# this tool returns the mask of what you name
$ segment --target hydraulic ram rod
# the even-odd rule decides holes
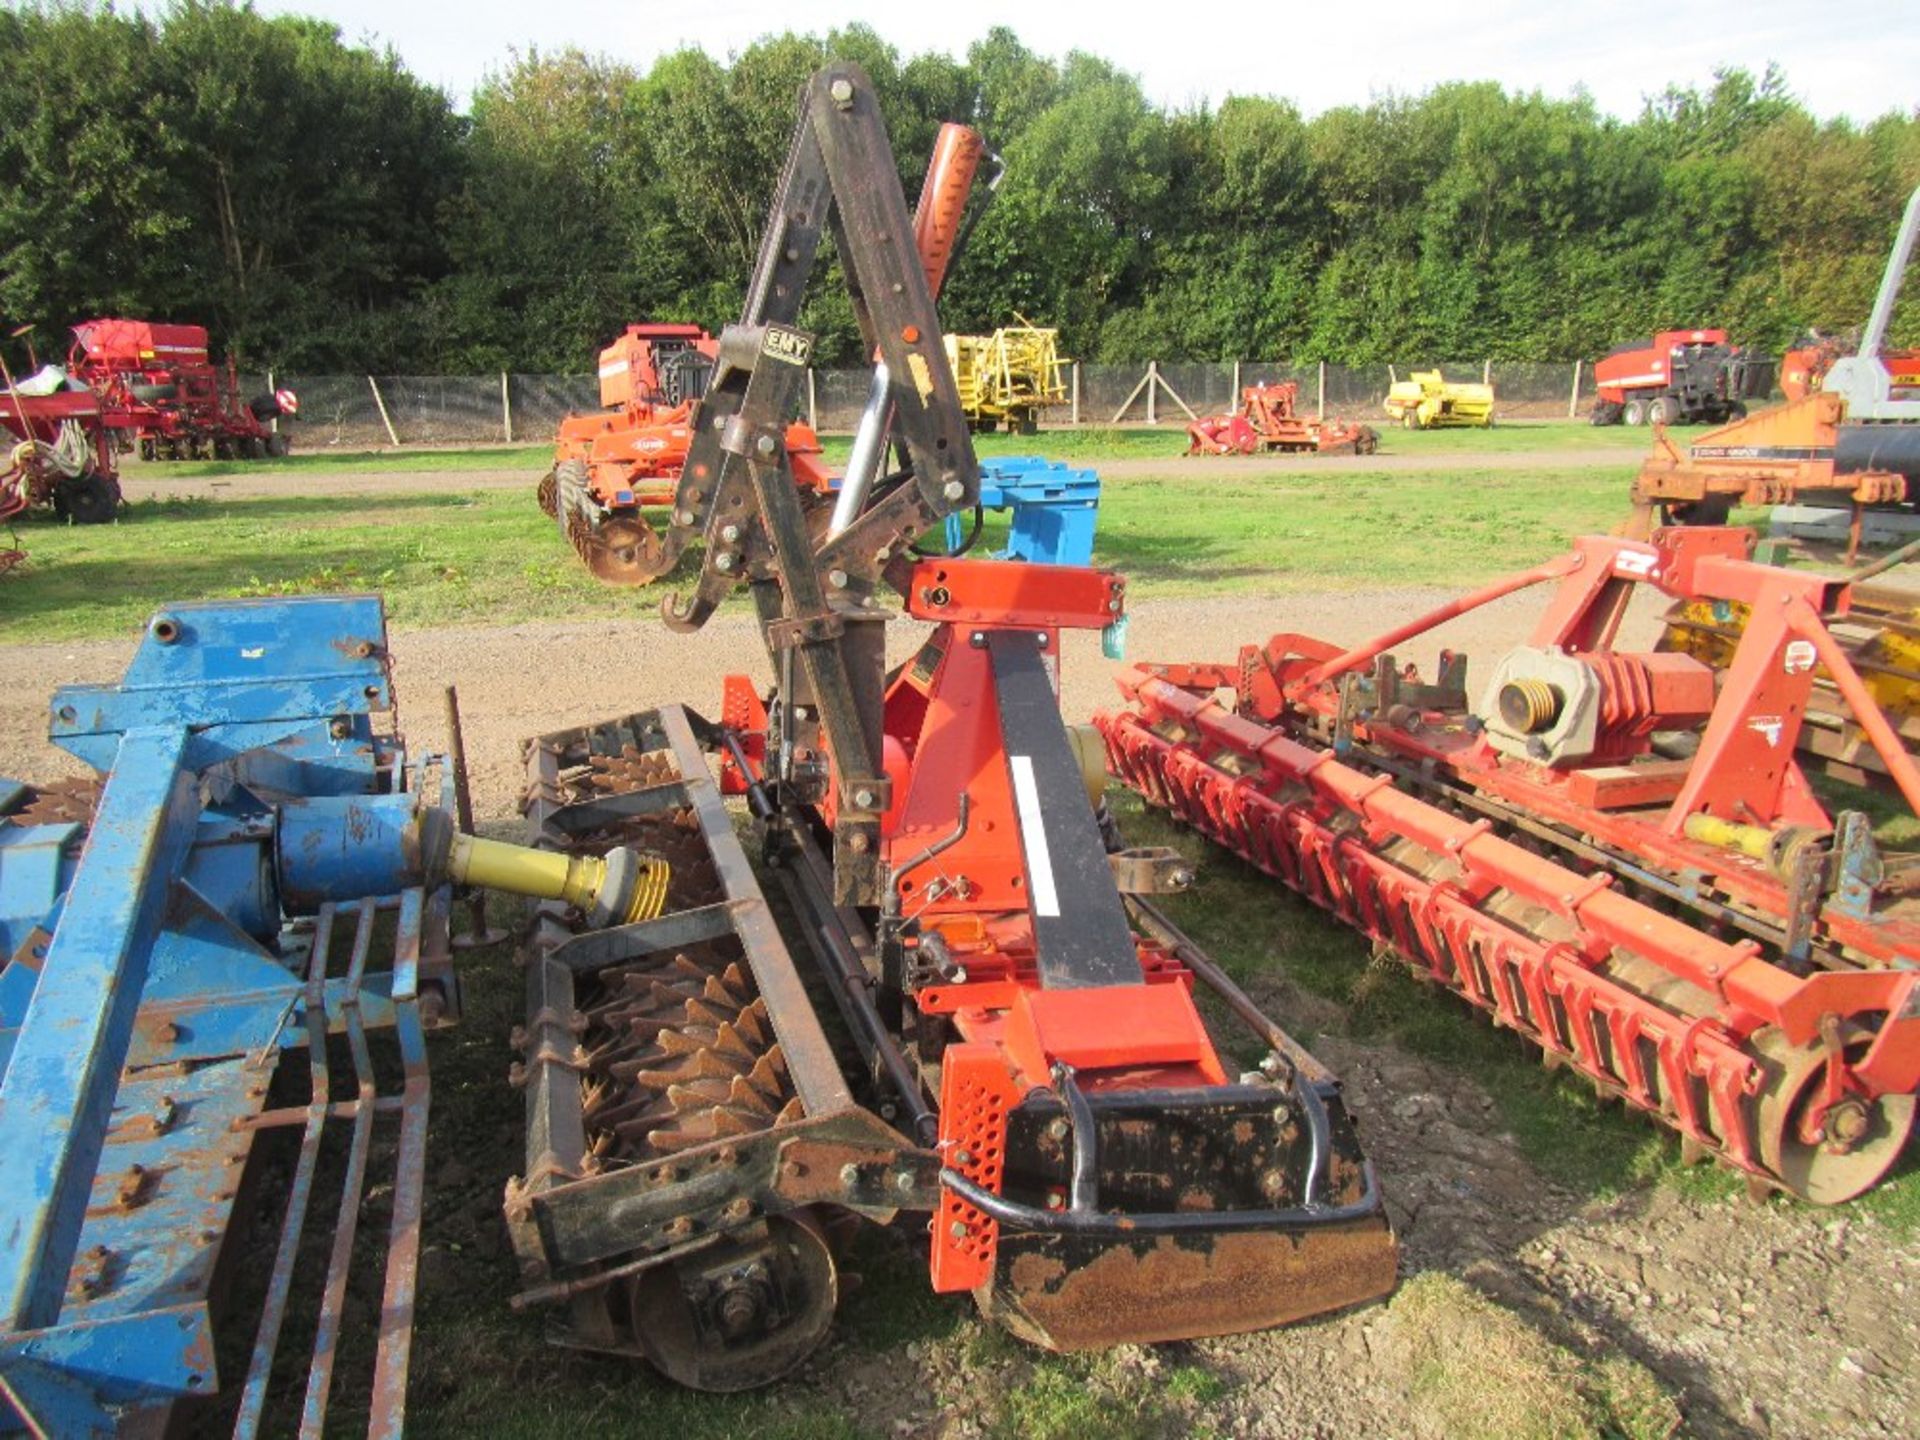
[[[937,139],[914,220],[915,241],[932,294],[937,298],[957,248],[968,197],[985,148],[981,137],[968,127],[948,122]],[[837,536],[853,524],[865,504],[883,462],[892,421],[891,371],[884,361],[877,362],[830,522],[829,537]]]

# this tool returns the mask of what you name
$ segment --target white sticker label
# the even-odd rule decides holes
[[[1640,578],[1651,576],[1658,561],[1658,553],[1652,550],[1630,550],[1624,549],[1617,553],[1615,561],[1615,571],[1618,575]]]
[[[1778,716],[1754,716],[1747,721],[1747,728],[1761,735],[1770,747],[1777,747],[1784,727],[1783,719]]]
[[[1805,640],[1794,640],[1788,644],[1784,652],[1783,667],[1786,673],[1791,675],[1805,673],[1813,669],[1817,658],[1817,652],[1812,642]]]
[[[261,659],[265,653],[265,646],[259,647],[243,648],[240,653],[242,659]]]
[[[1010,755],[1009,762],[1029,879],[1030,892],[1036,915],[1056,919],[1060,914],[1056,885],[1044,825],[1044,819],[1031,757],[1023,755]]]

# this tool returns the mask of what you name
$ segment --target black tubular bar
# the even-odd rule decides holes
[[[1346,1223],[1370,1217],[1379,1211],[1380,1195],[1371,1162],[1362,1162],[1363,1189],[1360,1198],[1341,1206],[1305,1205],[1285,1209],[1155,1212],[1130,1215],[1072,1210],[1049,1210],[1014,1201],[985,1189],[950,1167],[941,1169],[940,1182],[966,1202],[1012,1230],[1114,1239],[1149,1237],[1156,1235],[1226,1233],[1271,1229],[1295,1229]]]
[[[1073,1212],[1096,1213],[1099,1207],[1098,1152],[1097,1122],[1086,1095],[1077,1084],[1072,1066],[1057,1062],[1053,1068],[1053,1079],[1070,1118],[1072,1147],[1072,1166],[1070,1182],[1070,1205]]]

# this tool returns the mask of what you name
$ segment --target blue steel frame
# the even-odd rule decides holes
[[[986,511],[1011,510],[1008,546],[991,557],[1080,567],[1091,565],[1101,484],[1096,471],[1077,469],[1036,456],[1013,456],[981,460],[979,505]],[[946,519],[946,542],[950,552],[958,549],[965,539],[964,516],[955,513]]]
[[[452,777],[431,762],[409,772],[398,739],[376,731],[374,716],[392,709],[383,608],[375,596],[177,606],[154,617],[120,685],[62,688],[54,698],[51,737],[106,778],[76,864],[70,827],[16,827],[0,816],[0,918],[23,930],[37,906],[44,952],[0,968],[0,1425],[62,1435],[110,1433],[129,1417],[219,1389],[207,1292],[254,1138],[263,1128],[301,1126],[303,1140],[235,1433],[257,1433],[326,1125],[350,1119],[347,1162],[299,1432],[317,1436],[324,1420],[375,1116],[398,1115],[398,1157],[370,1433],[398,1435],[403,1411],[420,1218],[427,1100],[422,993],[434,1020],[452,1020],[458,1004],[447,962],[448,891],[407,888],[391,825],[368,832],[382,864],[346,845],[316,855],[320,826],[283,823],[283,815],[342,813],[337,797],[386,797],[385,814],[405,806],[430,768],[447,791]],[[269,1110],[269,1083],[285,1050],[306,1052],[310,1102]],[[403,1079],[397,1093],[378,1095],[368,1032],[391,1029],[398,1041]],[[344,1036],[355,1084],[351,1100],[334,1098],[328,1037]],[[298,870],[312,919],[285,914],[281,874]],[[282,825],[310,842],[297,867],[280,854]],[[342,921],[353,928],[344,974],[329,973]],[[393,960],[388,972],[371,966],[377,935]],[[49,879],[47,846],[62,858]]]

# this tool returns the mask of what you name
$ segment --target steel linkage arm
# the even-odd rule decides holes
[[[909,214],[872,86],[858,66],[838,63],[814,75],[803,92],[801,117],[774,201],[741,320],[722,334],[715,378],[695,414],[695,434],[676,494],[666,550],[675,557],[698,533],[706,544],[702,571],[691,601],[672,596],[662,607],[668,625],[681,631],[701,627],[736,584],[749,583],[776,672],[790,677],[780,754],[832,757],[836,892],[839,903],[877,904],[883,888],[878,821],[890,798],[880,760],[884,656],[874,592],[890,571],[897,586],[911,560],[909,542],[979,496],[977,462],[945,352],[929,279],[937,273]],[[863,338],[889,376],[891,429],[908,454],[908,469],[892,489],[876,489],[866,508],[829,539],[829,509],[795,487],[783,437],[814,349],[812,336],[794,327],[824,231],[831,226]],[[936,165],[921,205],[957,215],[952,171]],[[939,246],[951,246],[953,225],[922,226]],[[978,142],[960,149],[978,161]]]

